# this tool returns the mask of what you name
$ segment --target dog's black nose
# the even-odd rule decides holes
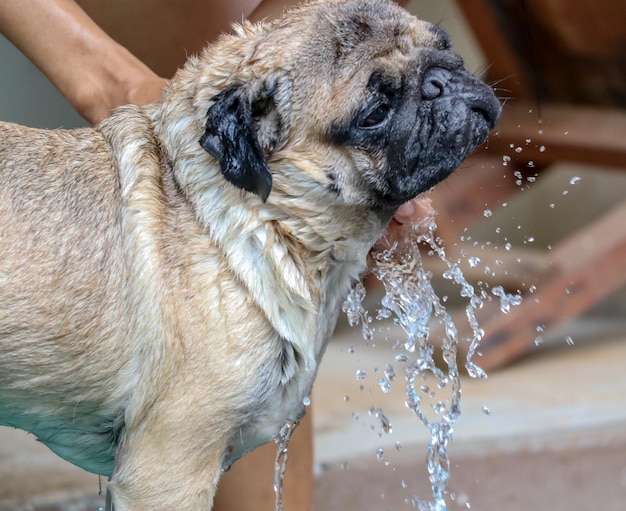
[[[439,67],[431,67],[425,73],[421,89],[422,99],[427,100],[433,100],[443,95],[446,88],[446,84],[450,81],[452,74],[449,70]]]
[[[421,86],[421,94],[422,100],[433,101],[441,98],[454,96],[463,99],[472,111],[482,116],[490,129],[494,128],[499,118],[501,107],[492,89],[465,70],[455,72],[443,67],[434,66],[426,70]]]

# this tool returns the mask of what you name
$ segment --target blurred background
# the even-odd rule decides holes
[[[490,298],[478,315],[486,334],[474,361],[489,372],[486,381],[463,376],[462,412],[450,450],[452,476],[447,497],[450,509],[584,511],[595,509],[621,511],[626,501],[626,132],[626,1],[616,0],[412,0],[408,10],[445,28],[469,69],[493,84],[504,103],[502,122],[491,138],[457,173],[431,193],[437,213],[438,232],[450,260],[457,261],[469,281]],[[425,459],[430,434],[405,406],[403,367],[396,363],[394,346],[405,334],[389,322],[375,322],[375,343],[365,343],[358,328],[350,328],[342,321],[321,367],[313,398],[315,406],[316,510],[341,509],[364,511],[414,509],[412,497],[431,498]],[[97,509],[98,478],[66,464],[22,432],[0,427],[0,511]],[[51,85],[10,43],[0,36],[0,119],[38,127],[67,128],[86,125]],[[433,274],[434,286],[463,333],[465,303],[457,286],[442,277],[445,266],[425,250],[423,263]],[[523,300],[506,315],[492,290],[498,286]],[[365,303],[373,317],[379,305],[382,288],[372,285]],[[377,382],[388,365],[399,375],[387,393]],[[393,425],[391,434],[380,428],[380,409]],[[468,346],[460,346],[460,365]]]

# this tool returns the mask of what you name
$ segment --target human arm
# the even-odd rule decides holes
[[[144,104],[158,101],[166,81],[155,74],[127,50],[112,39],[72,0],[1,0],[0,5],[0,31],[41,70],[77,111],[82,116],[91,123],[96,123],[108,116],[115,107],[126,103]]]

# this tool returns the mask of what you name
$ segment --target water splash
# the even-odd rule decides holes
[[[513,306],[521,305],[522,299],[521,295],[517,294],[507,294],[504,290],[502,286],[497,286],[492,288],[492,294],[500,298],[500,308],[503,313],[508,314]]]
[[[428,449],[427,465],[432,492],[432,500],[424,500],[415,495],[411,501],[421,511],[447,511],[445,496],[450,474],[450,463],[447,450],[453,436],[455,424],[460,415],[461,382],[457,358],[459,335],[457,327],[431,284],[432,274],[423,267],[419,245],[425,245],[431,254],[437,256],[448,266],[442,276],[460,287],[460,296],[466,300],[465,315],[471,331],[463,340],[469,344],[464,366],[471,377],[486,378],[487,374],[472,361],[484,333],[477,322],[476,311],[484,306],[483,299],[465,279],[458,263],[448,259],[441,240],[435,236],[436,224],[432,215],[408,231],[406,240],[374,254],[373,274],[383,283],[385,291],[376,319],[391,318],[406,333],[402,345],[403,352],[395,356],[395,361],[406,363],[406,404],[429,430],[431,436]],[[360,283],[355,288],[344,305],[350,324],[356,326],[361,322],[365,340],[372,341],[371,319],[362,305],[366,290]],[[434,362],[435,346],[429,342],[433,319],[444,326],[440,348],[445,365],[443,369]],[[494,289],[493,293],[500,297],[503,310],[519,304],[521,297],[506,294],[503,289]],[[384,377],[377,382],[385,393],[396,373],[388,364]],[[470,264],[479,265],[479,258],[470,260]]]
[[[274,440],[277,445],[277,450],[274,467],[274,481],[275,503],[275,511],[283,511],[283,497],[284,479],[287,468],[288,460],[288,450],[290,441],[293,433],[299,424],[300,420],[288,420],[282,427]]]
[[[113,511],[111,495],[107,488],[106,495],[103,489],[102,475],[98,475],[98,496],[101,497],[105,495],[105,507],[98,507],[96,511]]]
[[[393,429],[390,421],[384,413],[381,408],[371,408],[369,411],[369,415],[375,418],[380,426],[383,432],[387,434],[392,433]]]
[[[362,304],[366,294],[365,286],[360,282],[351,289],[342,306],[342,311],[346,314],[349,325],[353,327],[361,323],[362,327],[362,332],[363,338],[369,342],[373,340],[374,334],[370,326],[372,320],[368,313],[365,309]]]

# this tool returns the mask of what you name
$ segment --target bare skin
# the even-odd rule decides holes
[[[0,5],[0,31],[34,63],[60,91],[81,116],[93,124],[108,116],[115,106],[130,103],[144,104],[158,101],[166,81],[155,74],[127,50],[114,41],[88,17],[84,11],[72,0],[4,0]]]
[[[170,0],[138,0],[132,3],[122,0],[105,2],[88,0],[79,0],[80,5],[73,0],[1,0],[0,5],[0,31],[38,67],[59,90],[80,115],[93,125],[106,117],[118,106],[129,103],[142,105],[159,101],[167,80],[134,55],[143,55],[147,61],[162,63],[164,73],[172,72],[181,65],[186,53],[192,53],[222,32],[229,30],[230,23],[246,18],[256,21],[277,16],[284,7],[298,2],[279,0],[238,0],[231,2],[194,1],[191,9],[186,1],[185,9],[172,24],[168,18],[165,25],[173,24],[175,36],[188,37],[183,41],[165,41],[163,52],[154,47],[159,19],[151,20],[150,16],[168,17],[173,4]],[[249,509],[273,510],[274,498],[272,481],[275,446],[269,443],[243,458],[221,480],[214,507],[218,511]],[[290,469],[287,476],[284,498],[285,509],[304,511],[311,509],[313,481],[312,460],[312,421],[310,410],[293,437],[290,446]],[[421,198],[409,202],[400,207],[387,234],[391,238],[402,224],[416,221],[431,211],[430,200]],[[202,19],[202,29],[178,29]],[[115,40],[101,25],[125,42],[128,47]],[[133,11],[142,22],[133,24]],[[171,47],[175,53],[165,54]],[[196,12],[195,7],[204,12]]]

